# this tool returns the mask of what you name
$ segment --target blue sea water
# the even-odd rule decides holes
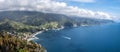
[[[47,49],[47,52],[120,52],[120,24],[118,23],[113,23],[115,24],[98,25],[92,26],[88,26],[73,28],[67,28],[59,31],[53,30],[48,31],[44,32],[41,34],[40,34],[36,36],[40,39],[34,40],[34,41],[38,43],[42,44],[43,47]]]

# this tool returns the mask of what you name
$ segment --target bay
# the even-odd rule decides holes
[[[118,23],[115,23],[111,24],[101,25],[87,26],[81,27],[71,28],[67,28],[62,30],[56,31],[58,30],[50,30],[37,35],[37,37],[40,39],[34,40],[34,41],[43,45],[43,47],[47,49],[47,52],[120,52],[120,24]]]

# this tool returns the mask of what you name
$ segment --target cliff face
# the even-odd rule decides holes
[[[5,32],[1,32],[3,33],[0,33],[0,52],[46,52],[46,51],[42,46],[31,41],[27,42],[29,41],[23,40],[22,40],[13,35],[10,35]]]

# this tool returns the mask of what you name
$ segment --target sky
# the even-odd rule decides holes
[[[120,15],[120,0],[68,0],[70,1],[67,0],[63,2],[69,3],[68,4],[68,5],[77,6],[80,8],[88,9],[94,11],[102,11],[107,12],[111,14],[120,16],[119,13]],[[63,0],[61,0],[61,1],[62,1]]]
[[[120,13],[120,0],[0,0],[0,11],[12,11],[17,10],[24,11],[28,10],[26,11],[35,11],[49,13],[55,13],[62,14],[70,16],[74,16],[85,17],[90,18],[103,19],[107,19],[117,21],[120,19],[119,15]]]

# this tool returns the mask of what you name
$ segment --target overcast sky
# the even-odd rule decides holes
[[[63,14],[71,16],[71,15],[74,16],[86,17],[90,18],[103,19],[117,20],[118,19],[120,15],[119,16],[120,12],[119,14],[120,10],[120,1],[118,0],[0,0],[0,11],[19,10],[35,11],[45,12],[50,13],[54,13]]]

